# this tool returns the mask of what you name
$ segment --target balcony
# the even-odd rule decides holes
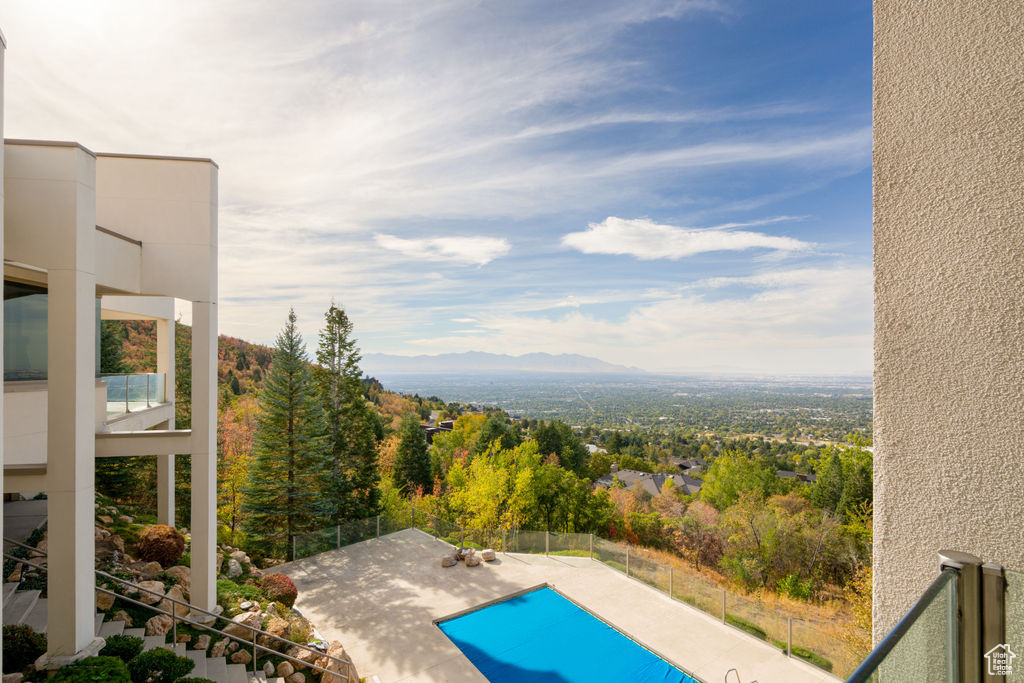
[[[147,410],[167,403],[166,378],[165,373],[145,373],[141,374],[106,374],[100,377],[106,387],[106,414],[108,420],[123,415]]]

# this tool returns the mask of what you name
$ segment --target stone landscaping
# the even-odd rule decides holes
[[[466,567],[472,567],[479,566],[482,562],[493,562],[497,558],[494,549],[483,549],[478,555],[474,548],[465,547],[463,548],[456,548],[441,557],[440,564],[442,568],[447,568],[455,566],[460,561],[464,562]]]

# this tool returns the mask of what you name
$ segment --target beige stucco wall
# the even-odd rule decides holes
[[[874,61],[875,408],[875,638],[879,638],[893,626],[937,572],[936,551],[950,547],[1024,570],[1024,7],[1019,0],[876,0]]]

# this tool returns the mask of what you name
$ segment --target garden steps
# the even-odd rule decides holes
[[[20,624],[30,612],[37,602],[41,593],[39,590],[30,590],[28,591],[18,591],[12,594],[10,598],[5,601],[3,608],[3,625],[9,625]]]
[[[119,635],[123,633],[125,625],[123,621],[103,621],[97,634],[101,637],[105,638],[110,636]]]
[[[227,666],[227,678],[225,679],[225,683],[249,683],[249,677],[245,666],[240,664],[231,664]]]
[[[207,672],[208,670],[207,663],[208,659],[205,651],[193,650],[185,650],[184,655],[193,661],[195,665],[192,671],[189,675],[191,677],[201,677],[208,678]]]
[[[17,582],[5,582],[3,585],[3,591],[2,598],[5,605],[10,597],[17,589],[20,584]]]
[[[39,598],[29,612],[23,619],[21,623],[24,623],[38,633],[45,633],[47,622],[47,606],[48,600],[45,598]]]

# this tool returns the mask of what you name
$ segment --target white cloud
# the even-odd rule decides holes
[[[782,217],[749,223],[731,223],[709,228],[688,228],[659,224],[647,219],[625,219],[609,217],[600,223],[590,223],[586,231],[570,233],[562,237],[562,244],[588,254],[616,254],[631,255],[642,260],[677,259],[705,252],[745,250],[759,248],[785,252],[810,250],[813,244],[792,238],[769,235],[764,233],[730,229],[737,226],[763,224],[787,219]]]
[[[511,247],[506,239],[480,236],[457,237],[403,238],[386,234],[376,234],[374,238],[377,245],[385,249],[398,252],[408,257],[430,260],[443,260],[482,266],[508,253]]]

